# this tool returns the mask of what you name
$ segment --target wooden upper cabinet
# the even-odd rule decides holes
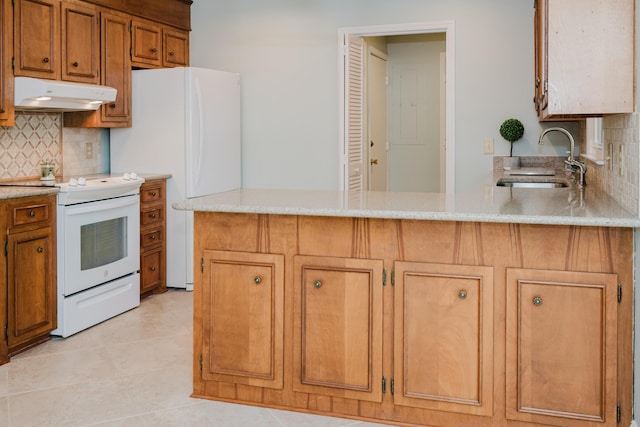
[[[101,78],[100,83],[117,89],[116,100],[102,106],[96,111],[64,113],[64,127],[99,127],[103,128],[130,127],[132,119],[131,114],[131,64],[129,52],[129,29],[130,17],[116,12],[101,11],[100,16],[101,23],[100,27],[101,53]]]
[[[99,13],[96,8],[83,6],[65,1],[62,5],[62,47],[61,52],[62,74],[62,80],[95,84],[100,84],[100,28]]]
[[[488,416],[493,415],[493,326],[493,267],[405,262],[396,262],[394,268],[395,272],[394,321],[394,374],[395,384],[394,403],[406,406]]]
[[[618,278],[617,274],[524,269],[507,268],[506,363],[507,406],[506,411],[507,419],[548,425],[582,427],[589,426],[616,426],[617,385],[617,290]]]
[[[14,75],[19,76],[27,76],[54,79],[60,79],[60,0],[16,0],[14,8],[14,48],[15,64]]]
[[[187,31],[165,27],[163,30],[163,67],[184,67],[189,65],[189,34]]]
[[[0,126],[14,126],[15,122],[14,107],[13,108],[14,100],[12,67],[12,61],[13,51],[12,47],[13,39],[13,12],[11,0],[0,0],[0,36],[3,40],[0,44]]]
[[[132,19],[131,24],[131,51],[132,65],[144,68],[159,68],[162,64],[162,58],[161,54],[162,48],[162,29],[161,25],[150,21],[139,19]]]
[[[634,0],[615,0],[604,2],[600,0],[536,0],[534,19],[535,73],[534,80],[535,90],[534,103],[540,120],[558,120],[606,114],[629,113],[634,112],[635,98],[635,59],[634,38],[635,16]]]

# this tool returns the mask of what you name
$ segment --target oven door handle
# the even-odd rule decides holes
[[[130,196],[103,200],[75,205],[69,205],[65,206],[64,215],[76,215],[111,209],[135,205],[139,203],[139,195],[134,196]]]

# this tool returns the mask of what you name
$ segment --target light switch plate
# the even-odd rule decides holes
[[[483,154],[493,154],[494,152],[494,139],[492,138],[483,138]]]

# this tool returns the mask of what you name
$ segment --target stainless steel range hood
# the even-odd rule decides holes
[[[97,110],[103,103],[112,102],[116,99],[117,92],[115,88],[105,86],[40,79],[27,77],[14,77],[14,104],[16,110],[57,111],[78,111]]]

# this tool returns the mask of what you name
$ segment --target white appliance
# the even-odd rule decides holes
[[[111,87],[90,84],[76,83],[27,77],[14,77],[14,105],[17,110],[34,110],[73,111],[96,110],[104,103],[116,100],[117,90]]]
[[[131,173],[119,177],[73,178],[55,185],[60,188],[57,198],[57,268],[58,272],[57,281],[58,318],[57,329],[50,334],[66,337],[138,306],[140,301],[139,268],[139,188],[144,180]]]
[[[170,173],[172,177],[167,180],[166,237],[167,258],[166,273],[168,287],[193,289],[194,260],[193,251],[193,212],[173,210],[171,206],[173,202],[241,188],[240,111],[240,74],[200,68],[188,67],[144,70],[134,70],[132,78],[132,128],[111,130],[110,150],[111,171],[118,173],[133,169],[141,173]]]

